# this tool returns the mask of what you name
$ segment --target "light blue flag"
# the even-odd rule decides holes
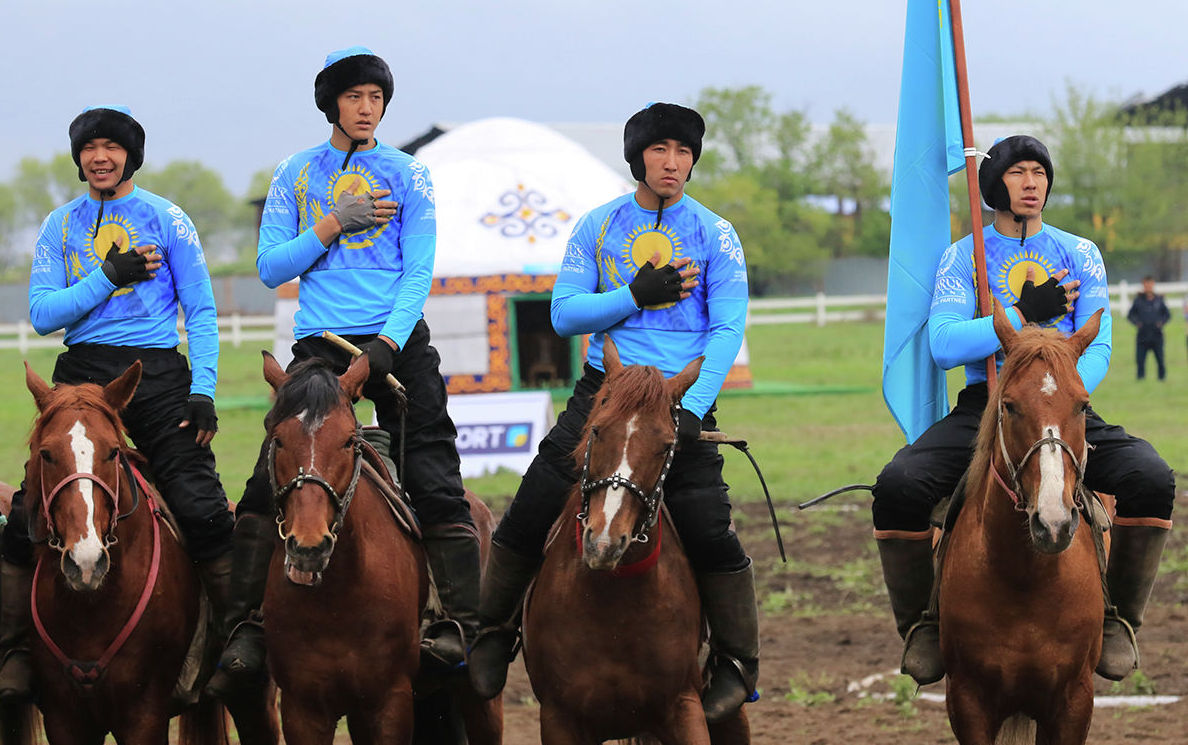
[[[902,75],[890,204],[892,218],[883,365],[883,394],[888,407],[910,443],[949,411],[944,371],[935,364],[930,353],[927,326],[936,269],[943,251],[951,244],[948,176],[963,169],[964,161],[948,0],[908,0]]]

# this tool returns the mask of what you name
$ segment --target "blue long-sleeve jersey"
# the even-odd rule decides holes
[[[992,296],[1007,309],[1006,314],[1016,328],[1022,328],[1023,320],[1012,306],[1017,302],[1029,268],[1034,268],[1034,282],[1039,285],[1064,268],[1070,273],[1061,283],[1080,279],[1079,294],[1072,311],[1045,324],[1069,335],[1081,327],[1099,309],[1104,309],[1099,332],[1078,361],[1077,369],[1088,392],[1092,392],[1107,374],[1112,348],[1112,320],[1110,314],[1106,271],[1098,248],[1090,241],[1045,224],[1041,230],[1024,241],[1002,235],[991,225],[985,227],[984,236],[987,272]],[[972,233],[949,247],[938,265],[929,322],[930,346],[934,360],[945,370],[965,364],[967,385],[986,381],[983,359],[996,353],[998,366],[1002,361],[1002,354],[991,317],[976,318],[976,292],[973,258]]]
[[[650,364],[671,376],[700,354],[706,356],[698,378],[682,398],[682,406],[702,418],[716,398],[742,344],[748,301],[748,286],[743,248],[731,224],[686,195],[663,211],[661,226],[656,230],[656,211],[642,209],[630,193],[588,212],[575,227],[552,295],[551,315],[554,328],[563,336],[592,333],[588,354],[590,365],[602,370],[603,334],[610,332],[624,364]],[[690,297],[675,303],[641,309],[636,306],[628,284],[658,249],[661,265],[688,256],[701,272]]]
[[[326,142],[287,158],[276,169],[263,211],[257,261],[259,275],[266,285],[273,288],[300,275],[299,309],[295,317],[295,337],[299,339],[328,330],[340,334],[380,333],[403,347],[422,312],[431,285],[435,253],[436,225],[433,187],[426,167],[404,152],[379,142],[374,148],[354,153],[345,172],[341,167],[345,153]],[[388,188],[392,194],[381,199],[397,202],[397,212],[389,223],[359,232],[341,235],[326,248],[311,228],[334,208],[336,198],[346,191],[357,193],[372,192]]]
[[[40,335],[64,328],[66,345],[83,343],[150,348],[175,348],[179,343],[177,328],[179,305],[184,314],[192,376],[191,392],[214,397],[219,349],[216,308],[199,235],[189,217],[170,201],[136,186],[129,195],[104,202],[103,216],[96,232],[100,202],[85,194],[50,213],[41,226],[32,263],[29,291],[30,320]],[[154,244],[163,258],[154,278],[116,289],[100,268],[109,249],[117,241],[125,251]]]

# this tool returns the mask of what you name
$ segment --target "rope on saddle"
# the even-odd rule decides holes
[[[780,531],[775,508],[767,485],[758,463],[749,450],[747,440],[732,438],[720,432],[702,432],[699,439],[716,444],[724,444],[732,446],[747,456],[757,475],[763,489],[777,543],[782,561],[787,562],[785,550]]]

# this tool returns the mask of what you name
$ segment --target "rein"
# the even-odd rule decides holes
[[[1013,463],[1006,448],[1003,427],[1003,404],[1001,398],[998,403],[997,434],[998,445],[1011,480],[1011,487],[1007,485],[992,462],[991,470],[997,482],[1010,498],[1016,511],[1026,511],[1026,499],[1020,479],[1022,471],[1031,457],[1045,445],[1051,445],[1054,453],[1058,447],[1066,452],[1072,460],[1076,473],[1076,482],[1074,486],[1074,502],[1078,508],[1083,508],[1081,501],[1081,488],[1083,483],[1085,466],[1084,460],[1077,457],[1070,445],[1062,439],[1054,436],[1051,429],[1047,429],[1047,435],[1034,442],[1017,465]]]
[[[598,427],[591,427],[583,462],[580,483],[582,499],[582,509],[578,516],[579,526],[587,525],[591,493],[601,488],[625,488],[639,500],[644,508],[644,513],[632,537],[632,542],[648,543],[647,531],[656,524],[663,492],[663,483],[671,467],[675,455],[676,445],[676,434],[679,423],[679,404],[671,409],[674,429],[672,442],[668,445],[663,466],[651,493],[645,493],[643,488],[616,472],[610,476],[591,481],[589,477],[590,459],[593,444],[598,435]]]
[[[117,635],[97,660],[90,661],[78,660],[68,657],[59,645],[53,641],[43,623],[38,607],[36,590],[44,561],[44,553],[35,567],[31,596],[32,621],[39,637],[53,655],[63,666],[74,682],[89,694],[105,674],[108,666],[141,621],[158,579],[161,556],[159,513],[148,486],[139,470],[135,470],[121,454],[122,465],[130,473],[129,483],[133,498],[133,508],[117,519],[122,519],[132,514],[139,504],[139,492],[144,491],[145,501],[151,512],[150,516],[153,528],[153,548],[149,571],[142,591],[134,610]],[[64,484],[82,477],[91,478],[91,474],[75,474],[60,482],[50,495],[51,500]],[[95,481],[107,489],[103,482],[94,477]]]
[[[283,541],[287,541],[290,536],[284,533],[284,500],[291,492],[309,482],[322,488],[330,498],[335,508],[335,516],[330,528],[331,539],[336,542],[347,512],[354,497],[362,470],[363,460],[362,453],[364,440],[358,427],[352,439],[353,443],[354,464],[351,480],[346,490],[340,495],[328,481],[316,473],[306,473],[303,467],[299,467],[296,475],[283,485],[278,485],[275,470],[276,438],[271,439],[267,460],[270,482],[273,488],[273,497],[277,510],[276,520],[278,528],[278,533]]]

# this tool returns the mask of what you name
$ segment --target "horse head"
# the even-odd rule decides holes
[[[272,355],[264,351],[264,376],[276,393],[276,402],[264,421],[269,433],[269,466],[280,533],[285,547],[285,574],[295,584],[317,585],[327,566],[359,478],[361,442],[353,406],[370,371],[365,355],[355,359],[344,374],[336,377],[326,363],[317,359],[305,360],[286,373]]]
[[[616,567],[632,543],[647,541],[647,532],[658,517],[663,481],[671,464],[676,444],[676,409],[681,397],[697,378],[704,358],[699,356],[672,378],[665,379],[656,367],[638,365],[622,366],[614,342],[606,335],[603,348],[604,381],[596,396],[581,443],[574,454],[582,473],[583,522],[582,539],[584,561],[592,569],[610,570]]]
[[[997,387],[988,406],[982,428],[983,439],[997,441],[978,450],[989,453],[989,468],[1026,517],[1033,547],[1044,553],[1059,553],[1069,546],[1079,523],[1078,505],[1088,448],[1085,436],[1089,397],[1076,368],[1077,360],[1097,335],[1102,313],[1101,309],[1069,338],[1055,330],[1028,326],[1016,332],[1001,307],[995,305],[993,326],[1006,355]]]
[[[26,364],[26,382],[40,413],[30,438],[30,459],[27,468],[28,493],[40,495],[39,520],[45,524],[48,544],[60,553],[60,569],[68,587],[75,591],[95,591],[102,585],[110,566],[109,547],[116,542],[115,530],[119,517],[120,480],[123,467],[121,455],[125,448],[124,428],[118,414],[131,399],[141,378],[142,364],[137,360],[120,376],[104,387],[91,384],[50,386]]]

